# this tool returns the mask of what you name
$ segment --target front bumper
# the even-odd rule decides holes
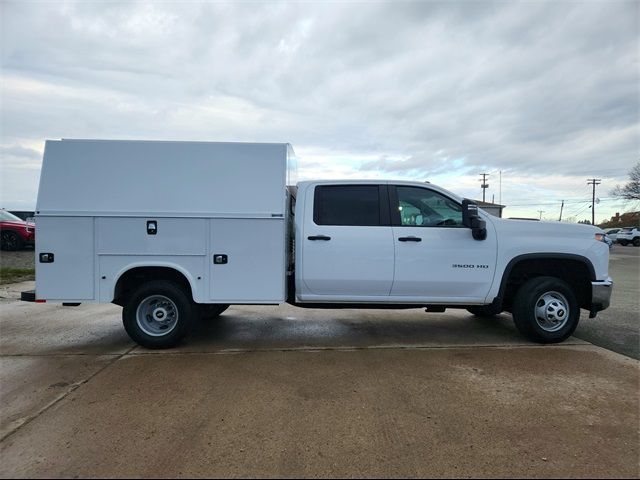
[[[592,282],[592,297],[590,314],[590,318],[594,318],[598,312],[603,310],[609,307],[613,286],[613,282],[610,277],[605,280]]]

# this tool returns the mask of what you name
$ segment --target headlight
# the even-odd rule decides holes
[[[601,233],[596,233],[595,236],[596,241],[600,241],[600,242],[604,241],[605,234]]]

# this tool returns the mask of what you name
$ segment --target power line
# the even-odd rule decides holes
[[[580,215],[590,207],[588,204],[582,207],[570,214],[568,215],[571,216],[577,217]]]
[[[510,204],[508,206],[513,207],[520,206],[518,207],[527,206],[545,206],[556,205],[563,200],[557,200],[555,201],[537,202]],[[565,204],[575,204],[590,203],[591,200],[587,199],[577,200],[568,200],[564,199]]]

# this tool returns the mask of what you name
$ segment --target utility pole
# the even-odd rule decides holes
[[[539,210],[538,211],[540,215],[539,219],[541,220],[542,218],[542,213],[546,212],[545,211]]]
[[[598,186],[601,182],[601,179],[591,178],[593,179],[588,179],[587,184],[588,185],[593,185],[592,202],[591,208],[592,210],[592,225],[595,225],[595,189],[597,184]]]
[[[491,174],[486,173],[482,173],[478,175],[480,175],[483,177],[481,181],[482,181],[482,185],[481,186],[483,193],[483,202],[485,202],[485,198],[486,188],[490,187],[489,186],[486,182],[486,177],[487,177]]]
[[[562,200],[561,208],[560,213],[559,221],[563,220],[562,219],[563,208],[564,204],[564,200]]]
[[[502,192],[501,185],[501,169],[499,172],[499,204],[502,204],[501,195],[501,190]]]

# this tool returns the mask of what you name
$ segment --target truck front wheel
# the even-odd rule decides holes
[[[170,348],[176,346],[187,334],[190,330],[195,313],[193,304],[187,294],[181,287],[170,281],[159,280],[146,283],[136,288],[125,303],[122,314],[124,327],[131,338],[140,345],[152,349]]]
[[[575,331],[580,317],[579,305],[575,295],[570,286],[562,280],[554,277],[538,277],[530,280],[520,287],[514,299],[512,310],[514,321],[517,328],[522,334],[530,340],[539,343],[556,343],[564,341]]]

